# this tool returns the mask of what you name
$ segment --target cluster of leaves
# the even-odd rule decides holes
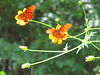
[[[4,70],[7,69],[6,71],[8,74],[10,70],[11,71],[13,75],[13,70],[16,74],[20,75],[20,73],[18,71],[20,70],[20,66],[22,63],[29,62],[39,61],[47,58],[51,56],[55,55],[55,53],[50,54],[46,53],[34,53],[28,52],[22,53],[24,52],[18,49],[19,43],[22,45],[26,45],[30,47],[28,48],[35,49],[48,49],[62,50],[62,49],[66,42],[63,42],[63,44],[59,46],[55,44],[49,43],[52,41],[50,41],[45,33],[46,28],[47,29],[45,26],[41,26],[38,24],[34,23],[30,23],[27,25],[23,27],[18,26],[15,22],[14,17],[17,11],[17,10],[22,9],[27,6],[29,6],[36,3],[37,7],[34,18],[35,20],[39,20],[43,22],[48,23],[51,25],[56,26],[56,21],[55,23],[54,18],[59,18],[62,25],[69,22],[73,24],[73,30],[71,30],[70,29],[69,34],[75,35],[84,30],[81,29],[84,29],[84,19],[82,9],[77,3],[78,3],[78,0],[77,1],[65,0],[45,0],[47,1],[39,0],[34,1],[30,0],[21,0],[23,1],[17,0],[7,0],[6,2],[4,1],[0,1],[0,24],[0,47],[0,57],[3,58],[1,63],[0,61],[0,70]],[[71,74],[75,74],[79,75],[83,73],[84,74],[92,74],[96,72],[94,71],[93,73],[93,68],[98,64],[99,66],[99,62],[97,61],[93,63],[85,63],[83,59],[88,55],[90,54],[95,55],[99,55],[99,51],[98,53],[93,47],[89,46],[91,48],[85,49],[87,48],[82,49],[82,51],[78,54],[76,56],[76,52],[74,51],[69,54],[65,55],[61,57],[57,58],[57,60],[53,60],[40,65],[35,66],[33,70],[35,75],[46,75],[44,74],[53,75],[58,75],[58,74],[62,75]],[[81,43],[80,42],[76,40],[72,40],[68,39],[67,42],[70,43],[69,48],[70,50],[70,44],[72,48],[73,47],[74,47]],[[94,9],[93,8],[94,13],[98,15],[97,11],[99,11],[98,5],[99,2],[95,0],[95,2],[90,2],[94,4],[93,5]],[[100,37],[100,31],[98,31],[98,33],[93,37],[91,38],[94,39],[94,38],[99,39]],[[11,69],[8,68],[8,69],[5,67],[11,67]],[[87,12],[89,15],[88,10],[90,9],[87,9]],[[25,74],[22,70],[23,75],[25,75]],[[27,74],[29,74],[29,71],[27,71]],[[96,45],[99,46],[99,44]],[[95,5],[96,3],[96,7]],[[17,73],[16,71],[17,69]]]

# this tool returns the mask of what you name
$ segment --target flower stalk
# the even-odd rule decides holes
[[[50,52],[57,53],[61,53],[65,51],[53,51],[41,50],[35,50],[27,49],[27,51],[39,52],[45,52],[52,53]]]
[[[44,60],[34,63],[30,64],[32,65],[35,65],[46,62],[50,60],[54,59],[63,55],[70,52],[75,50],[81,46],[81,45],[74,48],[69,50],[57,55]]]
[[[51,28],[55,28],[53,27],[52,26],[45,23],[39,22],[40,21],[31,20],[30,21],[41,24],[47,26]]]

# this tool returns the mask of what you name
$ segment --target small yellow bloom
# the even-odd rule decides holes
[[[52,41],[52,43],[57,43],[58,41],[58,45],[62,44],[62,40],[67,40],[67,38],[69,34],[67,32],[66,34],[63,38],[59,38],[52,36],[54,35],[49,34],[49,39],[53,40]]]
[[[33,17],[34,13],[33,13],[36,7],[36,5],[33,5],[29,7],[26,9],[25,7],[22,12],[20,9],[17,13],[18,15],[15,16],[15,20],[18,22],[15,22],[19,25],[23,26],[27,24]]]
[[[19,25],[23,26],[27,24],[29,22],[25,22],[24,19],[26,18],[27,19],[23,13],[25,12],[26,8],[24,8],[23,11],[19,10],[18,13],[19,14],[15,16],[15,20],[17,20],[16,24],[17,23]],[[20,20],[20,18],[21,18],[21,19]]]
[[[64,40],[67,40],[67,38],[69,35],[67,32],[72,25],[68,23],[69,24],[64,24],[66,25],[60,26],[59,23],[56,27],[56,29],[53,29],[51,28],[46,31],[47,34],[49,34],[49,39],[53,40],[52,41],[52,43],[58,43],[58,45],[62,44],[63,39]]]

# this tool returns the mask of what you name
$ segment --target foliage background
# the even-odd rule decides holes
[[[21,26],[17,25],[15,20],[14,17],[17,13],[18,10],[22,10],[24,7],[28,7],[31,5],[35,4],[37,5],[36,9],[34,13],[34,18],[32,19],[37,20],[43,22],[44,22],[53,26],[56,27],[55,17],[60,19],[60,24],[62,25],[68,23],[72,23],[73,27],[69,30],[69,34],[71,35],[75,35],[84,31],[85,26],[84,25],[84,17],[82,9],[80,5],[78,5],[78,1],[80,0],[0,0],[0,56],[2,59],[2,61],[0,63],[0,70],[1,70],[5,71],[7,75],[93,75],[100,74],[100,64],[99,60],[92,62],[85,62],[85,60],[84,58],[89,55],[93,55],[98,56],[100,55],[100,51],[96,50],[95,48],[90,45],[89,44],[89,48],[85,48],[81,50],[77,55],[76,52],[76,51],[69,53],[60,57],[44,63],[37,65],[33,66],[29,69],[21,69],[21,65],[24,63],[29,62],[34,62],[42,60],[58,54],[59,53],[45,53],[25,52],[19,49],[18,48],[19,45],[25,45],[32,49],[36,49],[55,50],[63,50],[64,47],[67,42],[69,45],[69,49],[73,48],[81,43],[81,42],[78,41],[73,39],[68,39],[67,41],[63,41],[63,44],[61,45],[53,44],[52,45],[51,40],[48,39],[48,35],[44,32],[48,29],[48,27],[35,23],[30,22],[29,24],[25,26]],[[100,27],[100,4],[100,0],[82,0],[85,7],[88,18],[89,18],[89,22],[88,22],[91,27]],[[99,40],[100,40],[100,31],[99,29],[93,38],[90,39]],[[94,43],[99,47],[100,47],[100,43]],[[80,37],[84,39],[84,35]]]

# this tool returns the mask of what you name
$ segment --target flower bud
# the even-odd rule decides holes
[[[58,22],[59,20],[59,18],[56,18],[55,21]]]
[[[23,68],[21,69],[28,68],[31,66],[30,63],[25,63],[24,65],[23,63],[21,67]]]
[[[19,46],[19,48],[21,48],[23,50],[27,50],[27,47],[25,46]]]
[[[94,59],[94,56],[89,56],[85,58],[86,60],[85,59],[86,62],[91,61],[95,60]]]
[[[81,5],[82,5],[82,1],[77,2]]]

